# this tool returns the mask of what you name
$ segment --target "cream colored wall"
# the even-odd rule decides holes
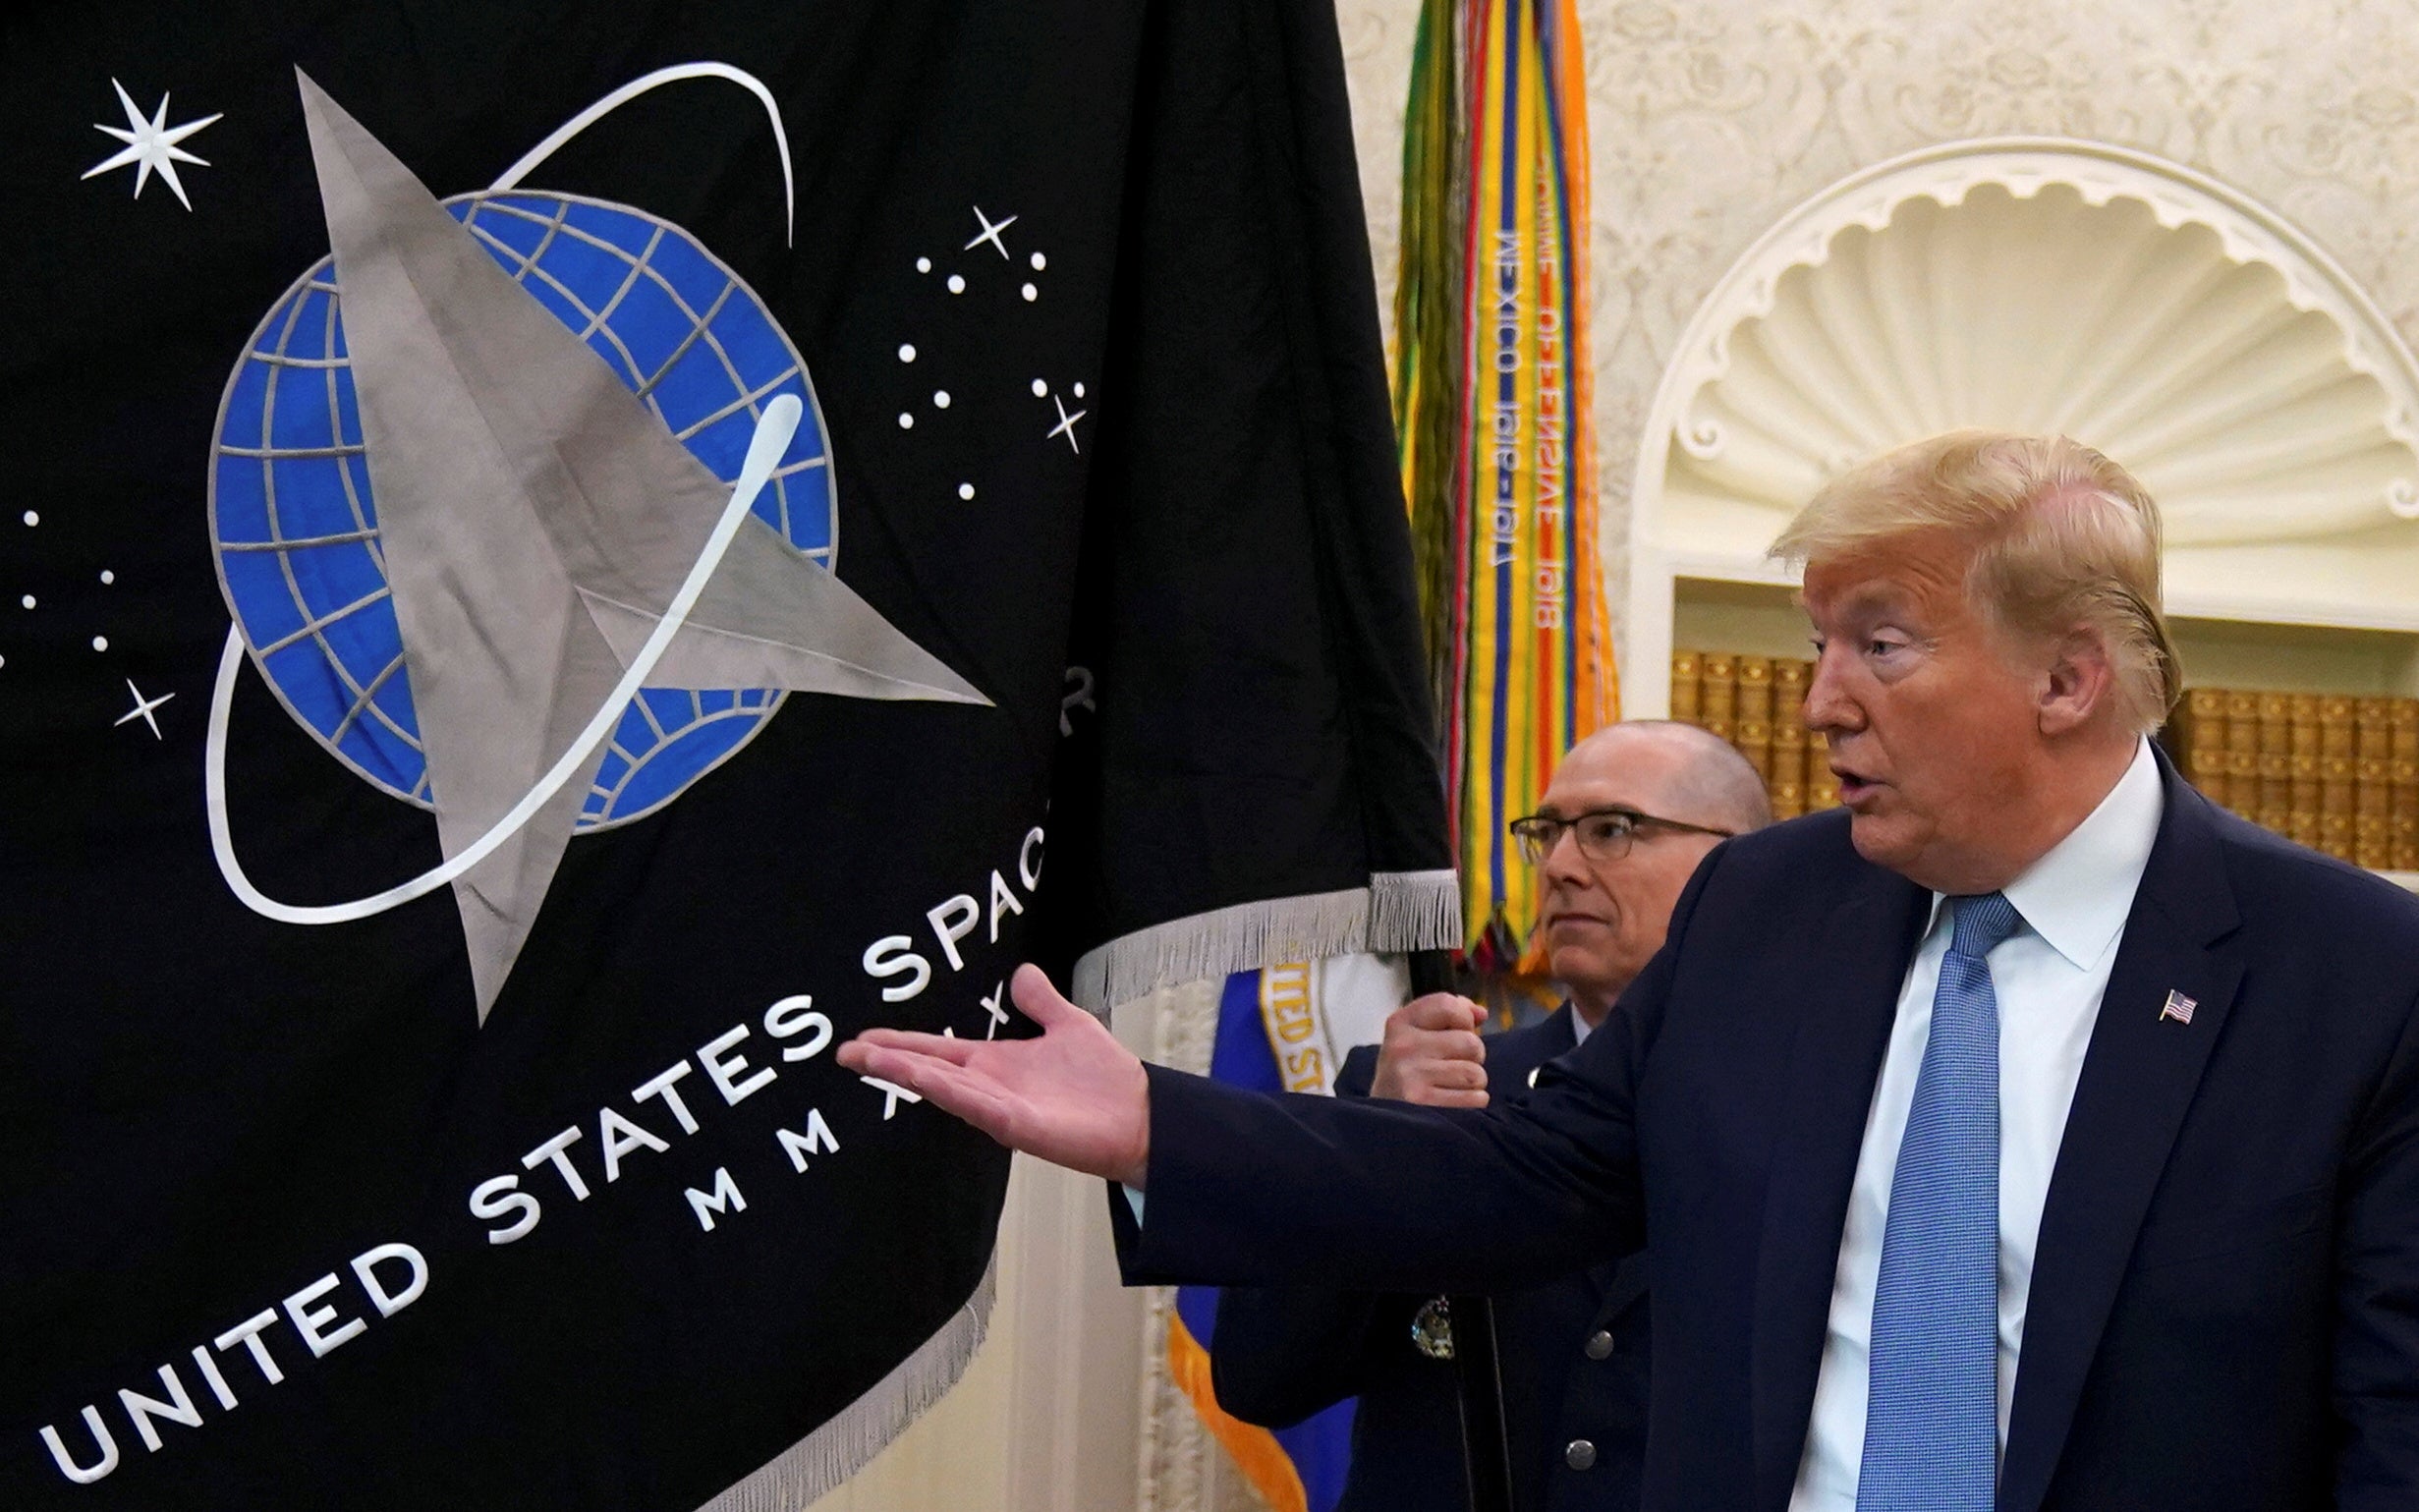
[[[2140,148],[2210,173],[2287,214],[2347,267],[2407,339],[2419,338],[2419,16],[2405,0],[2064,0],[1955,4],[1935,0],[1809,0],[1792,4],[1578,0],[1586,45],[1592,144],[1592,299],[1604,537],[1616,614],[1626,605],[1626,497],[1648,410],[1680,329],[1725,269],[1783,212],[1851,171],[1934,142],[2005,133],[2080,137]],[[1399,217],[1395,172],[1404,76],[1418,8],[1411,0],[1339,0],[1380,288],[1389,291]]]
[[[2001,133],[2085,137],[2148,150],[2213,174],[2285,212],[2347,267],[2409,341],[2419,342],[2419,17],[2405,0],[2046,0],[1959,5],[1941,0],[1811,0],[1802,4],[1581,0],[1593,142],[1591,270],[1604,536],[1616,613],[1626,601],[1627,493],[1649,406],[1678,333],[1725,268],[1783,212],[1853,170],[1933,142]],[[1001,1291],[991,1336],[959,1387],[816,1512],[899,1512],[998,1507],[1023,1512],[1085,1512],[1146,1506],[1170,1512],[1223,1512],[1250,1504],[1171,1398],[1149,1380],[1145,1296],[1115,1287],[1098,1187],[1020,1162],[1002,1234]],[[1389,301],[1398,229],[1399,132],[1418,0],[1337,0],[1381,302]],[[1120,1016],[1120,1034],[1139,1046],[1182,1041],[1204,1005],[1182,996]]]

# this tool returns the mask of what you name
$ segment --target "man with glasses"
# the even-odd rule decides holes
[[[1522,1098],[1540,1066],[1586,1040],[1661,944],[1674,903],[1699,863],[1719,839],[1760,828],[1772,818],[1762,780],[1727,742],[1688,724],[1641,721],[1610,726],[1581,741],[1563,757],[1537,812],[1509,825],[1544,885],[1539,925],[1565,1004],[1543,1022],[1480,1039],[1484,1009],[1460,997],[1423,996],[1389,1016],[1381,1044],[1355,1049],[1336,1078],[1338,1095],[1391,1097],[1428,1106],[1476,1107]],[[1211,1356],[1218,1404],[1243,1421],[1284,1428],[1345,1397],[1358,1397],[1349,1476],[1336,1512],[1457,1512],[1466,1505],[1450,1313],[1442,1298],[1295,1287],[1227,1289],[1220,1302]],[[1638,1507],[1646,1427],[1649,1322],[1644,1253],[1496,1299],[1495,1323],[1515,1508],[1625,1512]]]

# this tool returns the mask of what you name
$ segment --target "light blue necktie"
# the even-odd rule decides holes
[[[1998,1203],[1998,1012],[1986,955],[2020,926],[2019,914],[2001,894],[1952,898],[1953,939],[1941,965],[1928,1038],[1891,1184],[1871,1330],[1868,1411],[1857,1500],[1857,1512],[1992,1512],[1997,1465]]]

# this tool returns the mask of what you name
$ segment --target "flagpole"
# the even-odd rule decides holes
[[[1470,1512],[1512,1512],[1508,1432],[1504,1420],[1499,1356],[1491,1297],[1460,1293],[1445,1300],[1453,1336],[1453,1357]],[[1414,997],[1452,990],[1449,953],[1438,950],[1410,952],[1409,965]]]

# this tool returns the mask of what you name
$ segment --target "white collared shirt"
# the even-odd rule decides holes
[[[2122,778],[2087,818],[2003,891],[2025,925],[1987,955],[1999,1014],[1999,1251],[1997,1436],[2004,1452],[2039,1228],[2066,1119],[2123,929],[2164,814],[2164,794],[2157,764],[2145,740]],[[1867,1414],[1871,1323],[1890,1189],[1930,1028],[1935,990],[1952,933],[1952,915],[1935,893],[1930,925],[1906,974],[1860,1152],[1839,1251],[1826,1341],[1807,1437],[1788,1512],[1854,1512]]]

